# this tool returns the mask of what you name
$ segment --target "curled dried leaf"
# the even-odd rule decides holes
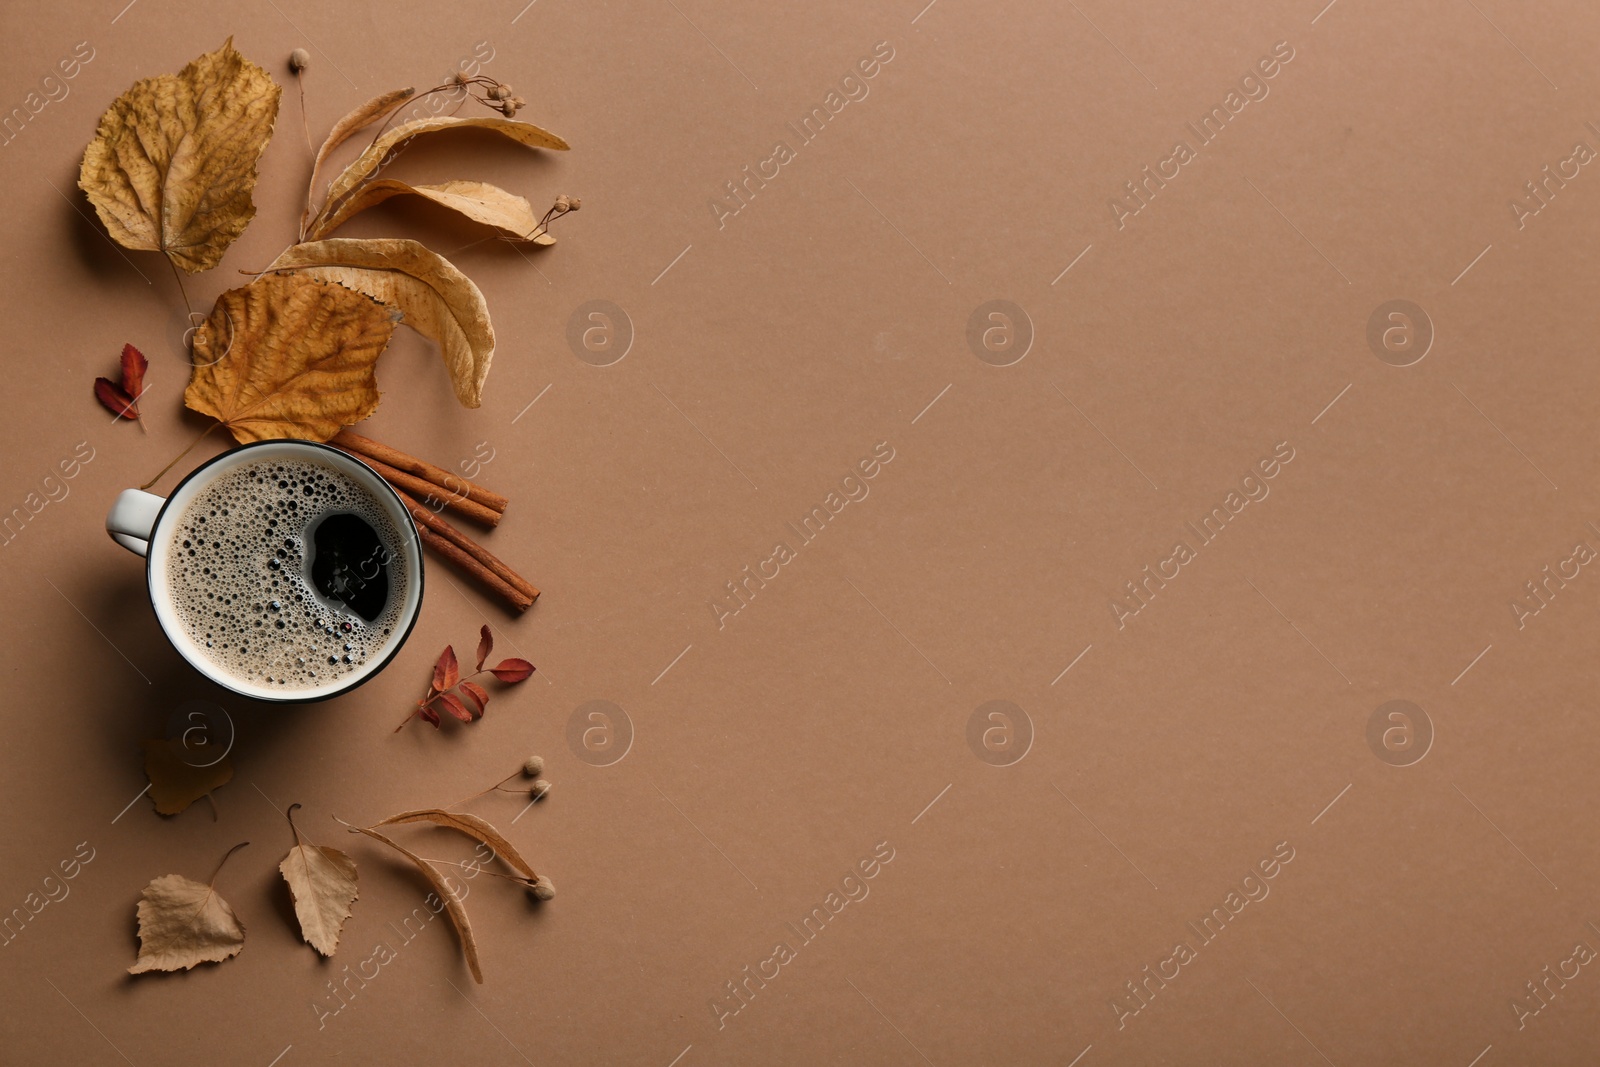
[[[526,199],[491,184],[473,181],[451,181],[434,185],[413,185],[393,179],[378,179],[365,184],[344,200],[332,214],[320,221],[309,237],[314,240],[323,239],[349,219],[364,210],[398,195],[416,195],[474,221],[494,228],[505,236],[543,246],[556,244],[555,238],[544,231],[539,217]]]
[[[414,87],[407,87],[382,94],[355,108],[336,123],[316,155],[307,195],[307,204],[301,225],[302,238],[311,220],[313,200],[322,168],[329,155],[355,133],[389,116],[416,93]]]
[[[428,881],[436,894],[444,904],[461,943],[466,960],[476,982],[481,985],[483,981],[475,940],[464,905],[445,881],[441,874],[431,863],[384,835],[370,828],[352,827],[353,830],[389,846],[410,861]]]
[[[486,302],[477,286],[450,262],[415,241],[390,239],[361,240],[332,238],[296,245],[285,251],[271,266],[271,271],[294,270],[299,275],[343,284],[402,310],[405,324],[439,344],[457,398],[466,408],[481,406],[482,390],[494,355],[495,338]]]
[[[190,274],[213,268],[256,212],[250,195],[257,179],[257,163],[272,134],[281,90],[268,73],[233,49],[231,37],[219,50],[198,57],[177,73],[140,80],[115,101],[102,117],[82,160],[79,183],[113,239],[129,249],[159,251]]]
[[[537,879],[538,875],[505,836],[487,821],[475,815],[434,808],[412,810],[393,815],[373,825],[379,826],[420,823],[429,823],[455,830],[490,847],[509,867],[529,880]]]
[[[487,129],[530,147],[565,150],[571,147],[562,138],[533,124],[503,117],[487,116],[466,117],[440,116],[404,123],[384,133],[331,183],[323,211],[325,215],[360,183],[373,175],[386,157],[395,147],[416,136],[447,129],[474,128]]]
[[[207,321],[194,332],[193,345],[195,368],[184,396],[185,406],[220,420],[240,443],[281,437],[324,441],[375,411],[379,400],[374,367],[396,326],[393,312],[370,297],[335,284],[301,275],[268,275],[247,286],[222,293]]]

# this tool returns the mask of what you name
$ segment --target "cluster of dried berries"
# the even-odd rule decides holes
[[[527,104],[522,97],[514,94],[511,86],[482,75],[470,76],[459,70],[452,81],[454,85],[465,89],[469,95],[493,110],[499,110],[507,117],[512,117]],[[483,96],[473,92],[473,86],[482,89]]]

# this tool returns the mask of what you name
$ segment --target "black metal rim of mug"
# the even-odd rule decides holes
[[[244,698],[270,704],[307,704],[323,702],[352,692],[384,670],[405,645],[420,614],[425,587],[425,566],[421,540],[412,521],[404,524],[415,551],[416,565],[417,608],[412,613],[399,637],[383,660],[349,685],[321,696],[307,697],[286,693],[281,697],[240,689],[208,673],[204,674],[208,680]],[[157,594],[153,583],[151,550],[169,506],[190,481],[219,461],[255,447],[291,445],[323,450],[342,460],[353,462],[366,469],[399,511],[409,519],[409,512],[387,481],[367,464],[337,448],[318,442],[288,438],[256,441],[241,445],[222,453],[196,468],[178,482],[166,496],[151,528],[151,538],[146,550],[146,582],[153,606]],[[165,623],[161,612],[156,611],[156,620],[170,644],[182,654],[182,647]]]

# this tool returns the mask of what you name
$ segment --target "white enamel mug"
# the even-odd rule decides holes
[[[253,442],[222,454],[189,473],[166,499],[137,489],[125,489],[114,502],[106,520],[106,529],[114,541],[146,560],[147,591],[157,619],[170,643],[196,670],[215,683],[247,698],[279,703],[303,703],[329,699],[358,687],[385,667],[404,645],[419,612],[423,590],[424,569],[421,544],[411,517],[389,484],[368,466],[336,448],[299,439]],[[221,475],[241,465],[292,459],[328,467],[365,489],[402,534],[399,547],[409,578],[394,633],[363,671],[349,673],[318,686],[285,690],[243,680],[223,669],[190,637],[178,616],[169,584],[170,551],[173,525],[180,521],[191,501]]]

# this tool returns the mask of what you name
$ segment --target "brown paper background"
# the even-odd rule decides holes
[[[1593,1060],[1600,975],[1583,966],[1521,1030],[1511,1001],[1599,934],[1593,684],[1599,578],[1586,567],[1520,628],[1509,602],[1581,542],[1595,547],[1599,173],[1587,165],[1521,228],[1508,203],[1580,141],[1600,149],[1592,6],[1477,0],[1287,2],[728,5],[711,2],[217,5],[67,1],[6,11],[0,106],[10,110],[85,39],[95,59],[4,148],[6,376],[0,511],[20,506],[80,441],[96,458],[0,552],[7,715],[0,913],[20,906],[82,841],[96,858],[0,951],[0,1058],[9,1063],[895,1063],[1569,1064]],[[431,346],[404,330],[383,359],[373,436],[449,466],[491,446],[481,480],[514,500],[488,544],[545,590],[535,610],[515,620],[437,563],[412,640],[390,668],[357,693],[325,705],[264,709],[206,687],[168,647],[150,614],[137,564],[101,532],[114,493],[148,479],[201,425],[180,413],[182,304],[164,263],[110,246],[73,183],[100,110],[137,78],[172,70],[228,37],[288,85],[247,234],[189,291],[201,308],[289,242],[309,164],[286,54],[313,48],[306,98],[314,132],[377,91],[444,78],[477,45],[573,152],[543,155],[468,136],[413,147],[393,168],[402,178],[494,180],[543,204],[562,191],[585,199],[548,251],[479,244],[454,256],[487,295],[500,341],[483,408],[458,408]],[[442,920],[427,926],[321,1027],[316,1005],[424,896],[420,881],[333,825],[470,794],[531,752],[547,757],[554,794],[522,818],[512,796],[475,801],[560,888],[544,908],[483,877],[469,884],[487,982],[475,987]],[[250,930],[239,958],[179,975],[129,979],[139,889],[167,871],[203,879],[229,845],[249,839],[217,884]],[[136,748],[186,699],[218,700],[237,724],[234,782],[176,818],[150,809]],[[484,619],[541,670],[468,729],[390,731],[446,641],[465,650]],[[290,843],[280,810],[297,800],[309,832],[356,855],[362,894],[331,964],[299,942],[275,865]],[[1269,488],[1120,631],[1108,603],[1282,441],[1295,451]],[[1107,204],[1281,40],[1295,58],[1123,228]],[[882,440],[896,458],[721,630],[709,603]],[[1122,1027],[1111,1004],[1282,841],[1295,851],[1269,887]],[[737,1014],[717,1021],[718,999],[881,841],[895,859]],[[110,421],[89,394],[127,340],[151,356],[148,433]],[[1368,316],[1393,298],[1420,304],[1436,332],[1425,359],[1395,368],[1367,346]],[[995,298],[1023,308],[1036,336],[1025,359],[996,368],[968,349],[968,316]],[[1399,698],[1423,707],[1436,737],[1420,763],[1391,767],[1365,740],[1373,709]],[[635,738],[620,763],[591,767],[566,741],[573,709],[600,698],[624,708]],[[567,347],[568,319],[590,299],[620,305],[635,335],[624,360],[596,368]],[[1021,762],[993,767],[968,748],[968,718],[991,699],[1022,707],[1035,735]],[[482,233],[394,200],[347,227],[348,235],[410,235],[450,254]],[[895,56],[811,144],[786,131],[882,40]],[[781,138],[797,157],[720,229],[707,202]]]

